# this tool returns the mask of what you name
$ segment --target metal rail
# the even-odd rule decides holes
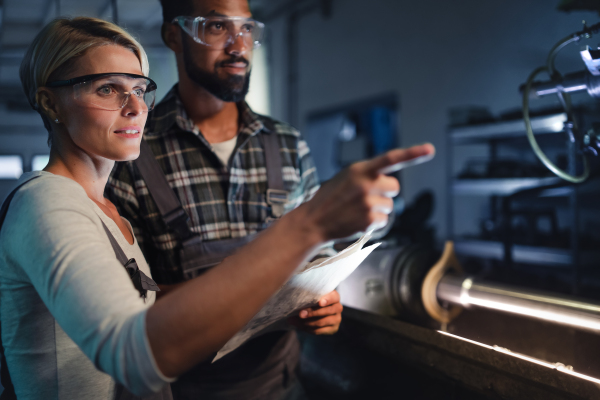
[[[574,93],[583,91],[587,91],[590,96],[594,98],[600,98],[600,76],[593,75],[586,71],[579,72],[567,75],[559,82],[550,81],[533,83],[529,95],[531,97],[542,97],[553,94],[566,93]],[[526,90],[524,86],[521,86],[520,91]]]
[[[577,328],[596,333],[600,333],[600,304],[584,302],[565,296],[561,296],[498,284],[479,281],[471,277],[463,277],[452,275],[442,277],[437,287],[437,296],[440,303],[445,302],[458,305],[465,308],[478,307],[496,310],[509,313],[516,314]]]

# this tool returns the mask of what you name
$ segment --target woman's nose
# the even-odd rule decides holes
[[[143,112],[147,111],[147,107],[144,101],[131,93],[127,93],[125,100],[122,107],[125,115],[137,115]]]

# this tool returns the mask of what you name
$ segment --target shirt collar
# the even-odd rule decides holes
[[[246,102],[242,100],[242,102],[237,103],[240,119],[240,134],[246,134],[249,136],[253,136],[257,134],[261,131],[269,132],[271,131],[265,124],[258,114],[254,113]]]
[[[193,122],[187,115],[178,93],[178,86],[176,83],[155,108],[149,116],[149,120],[147,125],[146,134],[152,136],[161,136],[167,134],[175,124],[181,130],[193,133],[198,136],[200,132]],[[254,113],[245,101],[237,103],[239,112],[240,124],[240,129],[239,134],[243,134],[249,136],[253,136],[257,134],[261,131],[270,132],[274,130],[266,125],[258,114]]]

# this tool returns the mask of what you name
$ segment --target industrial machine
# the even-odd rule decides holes
[[[464,275],[454,252],[452,242],[447,242],[441,258],[436,261],[434,252],[427,248],[413,245],[397,248],[378,250],[347,280],[340,287],[346,304],[382,315],[399,316],[425,323],[436,321],[441,324],[449,324],[462,308],[479,307],[517,314],[594,332],[600,334],[600,304],[579,301],[574,299],[486,282]],[[600,48],[594,50],[588,46],[580,52],[587,70],[563,77],[554,66],[555,59],[560,50],[572,43],[577,43],[600,31],[600,22],[571,35],[560,41],[550,51],[546,66],[535,69],[521,88],[523,95],[523,115],[528,139],[536,156],[557,176],[574,183],[582,182],[589,177],[588,155],[597,156],[600,149],[600,131],[596,132],[593,128],[581,135],[572,115],[570,93],[586,91],[594,98],[600,99]],[[575,146],[580,157],[583,171],[577,175],[577,163],[573,162],[568,172],[556,166],[543,152],[536,142],[529,114],[529,98],[546,96],[552,94],[558,95],[567,116],[564,126],[569,146]],[[544,71],[551,77],[549,81],[539,82],[534,79]]]
[[[402,317],[429,326],[437,326],[444,330],[446,325],[459,315],[463,308],[482,308],[520,315],[591,332],[600,334],[600,303],[585,302],[570,297],[482,281],[472,276],[465,275],[454,253],[452,242],[447,242],[443,253],[437,262],[431,263],[433,252],[423,247],[413,246],[375,251],[350,278],[343,282],[338,289],[344,299],[346,305],[381,315]]]
[[[573,116],[571,93],[586,91],[593,98],[600,99],[600,48],[594,49],[587,46],[580,52],[582,59],[586,66],[586,70],[563,76],[555,67],[555,59],[559,52],[570,44],[578,43],[583,39],[587,39],[600,31],[600,22],[589,27],[584,24],[583,29],[561,40],[553,47],[548,56],[546,65],[535,69],[521,88],[523,101],[522,107],[527,136],[532,149],[541,162],[550,170],[559,177],[573,183],[580,183],[588,179],[590,173],[588,155],[597,156],[600,148],[600,133],[593,128],[582,135]],[[564,123],[564,130],[567,134],[570,158],[567,172],[559,167],[542,151],[535,138],[530,117],[530,98],[536,98],[555,94],[557,96],[567,116],[567,120]],[[545,73],[550,76],[550,81],[540,82],[534,81],[541,73]],[[578,171],[578,162],[574,156],[579,153],[583,167],[581,172]]]
[[[385,399],[399,398],[414,399],[600,399],[600,368],[597,342],[600,331],[600,304],[560,295],[487,282],[465,274],[454,253],[452,242],[447,242],[441,257],[426,246],[412,245],[379,249],[373,252],[354,273],[338,287],[345,308],[342,327],[338,334],[330,338],[304,337],[303,376],[309,378],[309,390],[312,394],[327,393],[329,398],[358,399],[370,398]]]
[[[600,332],[600,302],[482,280],[465,273],[455,254],[453,242],[447,242],[441,256],[429,246],[410,244],[399,247],[382,247],[374,252],[338,289],[345,305],[352,308],[345,313],[346,328],[352,331],[349,336],[387,360],[395,360],[413,365],[438,380],[442,377],[453,382],[443,390],[454,390],[454,395],[440,398],[595,399],[600,397],[600,367],[595,349]],[[556,175],[574,185],[583,182],[591,176],[588,157],[597,156],[600,151],[600,126],[592,126],[585,132],[576,124],[570,94],[585,91],[593,98],[600,99],[600,49],[586,47],[580,53],[587,70],[563,76],[555,68],[554,61],[560,50],[600,32],[599,22],[573,34],[557,43],[550,52],[546,66],[535,69],[521,88],[523,99],[523,118],[529,143],[539,160]],[[530,116],[530,100],[549,95],[557,95],[567,117],[564,122],[569,158],[568,167],[562,170],[543,151],[537,143]],[[478,327],[481,332],[467,339],[461,318]],[[506,344],[488,341],[513,334],[505,343],[515,343],[520,347],[508,349]],[[547,73],[549,80],[541,82],[535,80],[541,73]],[[457,383],[471,389],[456,392]],[[539,351],[542,346],[551,347],[548,351]],[[426,398],[416,393],[411,398]],[[563,356],[569,352],[576,354],[571,357]]]

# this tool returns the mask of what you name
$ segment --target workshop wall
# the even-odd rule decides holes
[[[402,185],[404,195],[408,201],[424,189],[432,189],[438,200],[433,220],[440,238],[444,237],[446,229],[444,200],[446,195],[446,145],[445,140],[449,108],[472,105],[488,107],[494,114],[519,107],[521,102],[518,89],[533,69],[544,64],[549,50],[561,38],[581,29],[583,18],[594,24],[599,16],[589,12],[562,13],[556,10],[559,1],[537,0],[519,1],[515,0],[489,1],[465,0],[458,2],[439,0],[406,1],[402,0],[333,0],[331,18],[325,18],[317,9],[299,18],[297,31],[298,89],[296,115],[290,116],[287,107],[289,100],[287,14],[268,22],[270,29],[271,113],[276,118],[295,121],[300,129],[305,128],[307,114],[395,91],[400,99],[399,141],[404,146],[430,141],[437,147],[438,155],[432,162],[403,172]],[[578,45],[573,45],[559,55],[557,66],[563,73],[586,68],[578,56]]]

